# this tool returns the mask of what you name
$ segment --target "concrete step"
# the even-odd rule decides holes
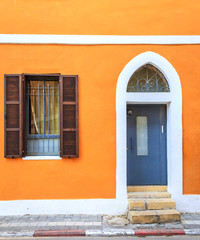
[[[153,199],[155,198],[150,198],[144,199],[136,198],[134,199],[129,199],[129,210],[140,210],[138,211],[145,210],[158,210],[171,209],[175,209],[176,207],[176,202],[170,198],[159,198]]]
[[[138,198],[142,199],[147,198],[170,198],[171,196],[172,195],[167,192],[129,192],[128,194],[128,198],[130,199],[134,198]]]
[[[175,222],[180,221],[180,213],[176,210],[147,210],[145,211],[129,211],[128,216],[129,219],[131,223],[136,224],[143,224],[154,223],[158,223]]]
[[[167,186],[154,185],[152,186],[128,186],[127,189],[128,192],[156,192],[154,191],[161,192],[166,192],[167,190]]]

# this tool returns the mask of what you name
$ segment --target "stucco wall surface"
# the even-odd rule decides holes
[[[199,17],[200,1],[196,0],[150,0],[123,0],[103,0],[99,1],[89,0],[58,0],[9,0],[5,1],[0,1],[0,33],[43,34],[81,34],[110,35],[114,34],[119,35],[186,35],[194,35],[199,34],[200,17]]]
[[[191,46],[153,46],[149,45],[119,46],[86,46],[24,45],[0,45],[0,59],[2,59],[0,66],[0,83],[2,87],[0,89],[0,143],[0,167],[1,171],[0,178],[0,200],[35,199],[76,199],[99,198],[115,198],[116,192],[116,90],[118,76],[126,64],[133,58],[139,54],[146,51],[152,51],[158,53],[165,58],[171,63],[178,73],[181,81],[183,94],[183,164],[184,194],[200,194],[200,163],[199,159],[200,151],[200,110],[199,106],[200,102],[198,85],[200,77],[200,65],[199,60],[200,50],[200,46],[195,45]],[[79,95],[80,143],[80,157],[76,159],[48,160],[34,160],[8,159],[4,158],[4,92],[3,88],[4,74],[37,73],[54,73],[52,72],[64,74],[77,74],[79,77]]]

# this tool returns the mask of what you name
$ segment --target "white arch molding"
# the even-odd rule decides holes
[[[127,139],[126,112],[126,107],[127,103],[142,104],[167,104],[167,170],[168,190],[172,195],[172,196],[177,202],[177,207],[179,207],[179,200],[183,194],[182,190],[183,186],[182,175],[182,93],[180,79],[175,69],[165,58],[154,52],[144,52],[134,58],[125,66],[118,79],[117,87],[116,100],[117,128],[117,158],[116,181],[117,179],[116,195],[118,199],[127,199],[127,162],[126,143]],[[146,64],[151,64],[161,71],[167,80],[170,88],[170,92],[158,93],[159,92],[149,93],[134,93],[126,92],[128,82],[133,73],[139,68]]]

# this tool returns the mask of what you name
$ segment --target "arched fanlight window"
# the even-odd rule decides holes
[[[136,71],[134,73],[131,77],[128,83],[127,90],[127,92],[168,92],[170,91],[168,83],[164,76],[158,69],[153,66],[149,64],[147,64],[143,66]]]

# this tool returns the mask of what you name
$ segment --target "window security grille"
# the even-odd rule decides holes
[[[42,80],[31,80],[27,83],[26,94],[26,116],[27,124],[26,122],[27,134],[27,155],[38,156],[54,156],[60,154],[60,128],[59,124],[60,120],[59,107],[59,81],[51,80],[52,81],[47,81],[40,79]]]

